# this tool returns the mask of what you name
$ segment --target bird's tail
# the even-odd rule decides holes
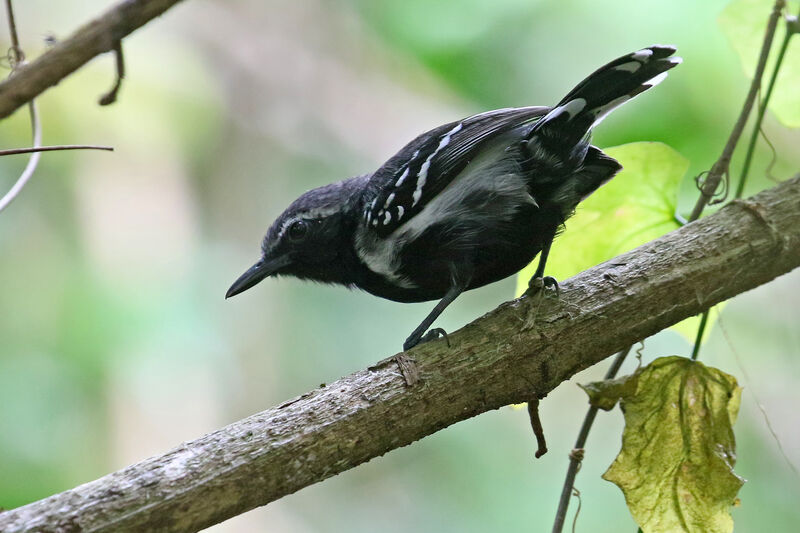
[[[558,144],[565,148],[574,146],[596,125],[601,121],[614,109],[641,93],[658,84],[666,78],[668,70],[681,63],[681,57],[671,57],[677,49],[671,46],[654,45],[621,57],[601,67],[581,82],[573,89],[533,127],[528,137],[536,136]]]

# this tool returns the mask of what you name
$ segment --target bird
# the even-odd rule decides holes
[[[442,125],[416,137],[374,172],[315,188],[301,195],[272,223],[262,241],[260,259],[228,288],[226,299],[247,290],[270,276],[286,276],[360,289],[379,297],[403,303],[440,300],[403,344],[403,351],[447,333],[431,324],[462,293],[514,275],[540,255],[530,286],[558,288],[556,280],[543,274],[551,245],[580,202],[616,175],[623,166],[589,142],[592,129],[616,108],[666,79],[668,70],[681,63],[674,46],[653,45],[617,58],[591,73],[553,107],[535,106],[492,110]]]

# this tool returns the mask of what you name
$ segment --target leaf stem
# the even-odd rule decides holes
[[[709,315],[710,309],[706,309],[702,314],[695,341],[691,357],[692,360],[697,360],[699,353],[703,335],[706,327]]]

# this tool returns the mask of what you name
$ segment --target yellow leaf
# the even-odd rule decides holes
[[[744,480],[734,473],[735,445],[733,426],[738,412],[741,390],[732,376],[686,358],[672,356],[660,358],[630,376],[584,386],[592,404],[608,410],[619,401],[625,417],[622,449],[603,477],[621,487],[633,517],[645,533],[654,532],[728,533],[734,530],[729,511]]]

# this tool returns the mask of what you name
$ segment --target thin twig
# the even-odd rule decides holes
[[[546,441],[539,413],[539,408],[540,400],[537,398],[528,402],[527,407],[532,429],[534,433],[537,443],[537,450],[535,453],[535,458],[539,458],[548,452],[547,448]]]
[[[115,58],[115,82],[111,89],[99,99],[99,105],[104,106],[109,105],[116,102],[118,93],[121,87],[125,74],[125,70],[122,46],[122,40],[117,40],[114,45],[113,50]]]
[[[786,22],[786,34],[779,50],[778,54],[767,89],[761,102],[758,110],[755,122],[740,176],[735,193],[735,198],[741,198],[751,165],[758,137],[766,111],[771,96],[790,41],[797,32],[793,27],[791,18],[787,17]]]
[[[31,156],[21,175],[12,187],[0,200],[0,212],[2,212],[18,195],[35,172],[42,152],[36,151]],[[33,132],[33,148],[41,148],[41,130],[37,107],[34,100],[29,103],[30,116]]]
[[[696,360],[699,355],[699,350],[702,342],[702,338],[707,324],[710,309],[706,309],[702,314],[695,341],[691,357],[692,360]]]
[[[559,503],[554,524],[552,529],[553,533],[559,533],[562,531],[573,488],[576,475],[582,462],[584,447],[598,410],[596,406],[591,406],[587,412],[573,449],[569,456],[570,460]],[[628,348],[619,352],[615,358],[603,379],[613,379],[616,375],[625,359],[632,348],[630,345]]]
[[[713,197],[723,177],[728,175],[730,163],[734,152],[745,126],[761,86],[761,82],[780,16],[786,5],[785,0],[776,0],[769,18],[756,70],[748,93],[738,119],[732,131],[720,157],[713,165],[701,187],[701,194],[693,209],[689,218],[690,221],[698,219],[705,207]]]
[[[93,150],[114,151],[114,148],[109,146],[91,145],[55,145],[51,146],[47,146],[31,147],[10,149],[0,150],[0,156],[23,154],[39,152],[75,150]]]
[[[572,533],[576,533],[577,520],[579,516],[582,506],[582,502],[581,495],[579,490],[573,487],[573,495],[577,498],[578,502],[578,506],[575,513],[573,520],[572,527]]]
[[[42,153],[36,150],[31,156],[21,175],[12,187],[0,200],[0,213],[14,200],[32,176],[36,169]],[[18,36],[13,12],[13,8],[11,0],[6,0],[5,2],[8,18],[9,32],[11,36],[12,44],[12,49],[14,56],[14,62],[12,66],[12,75],[24,62],[24,54],[19,44]],[[42,133],[37,109],[35,101],[33,99],[28,103],[32,132],[32,142],[33,148],[40,148]]]
[[[7,0],[5,1],[10,37],[12,46],[11,49],[14,55],[15,64],[21,63],[24,59],[24,55],[19,44],[19,40],[11,0]]]

